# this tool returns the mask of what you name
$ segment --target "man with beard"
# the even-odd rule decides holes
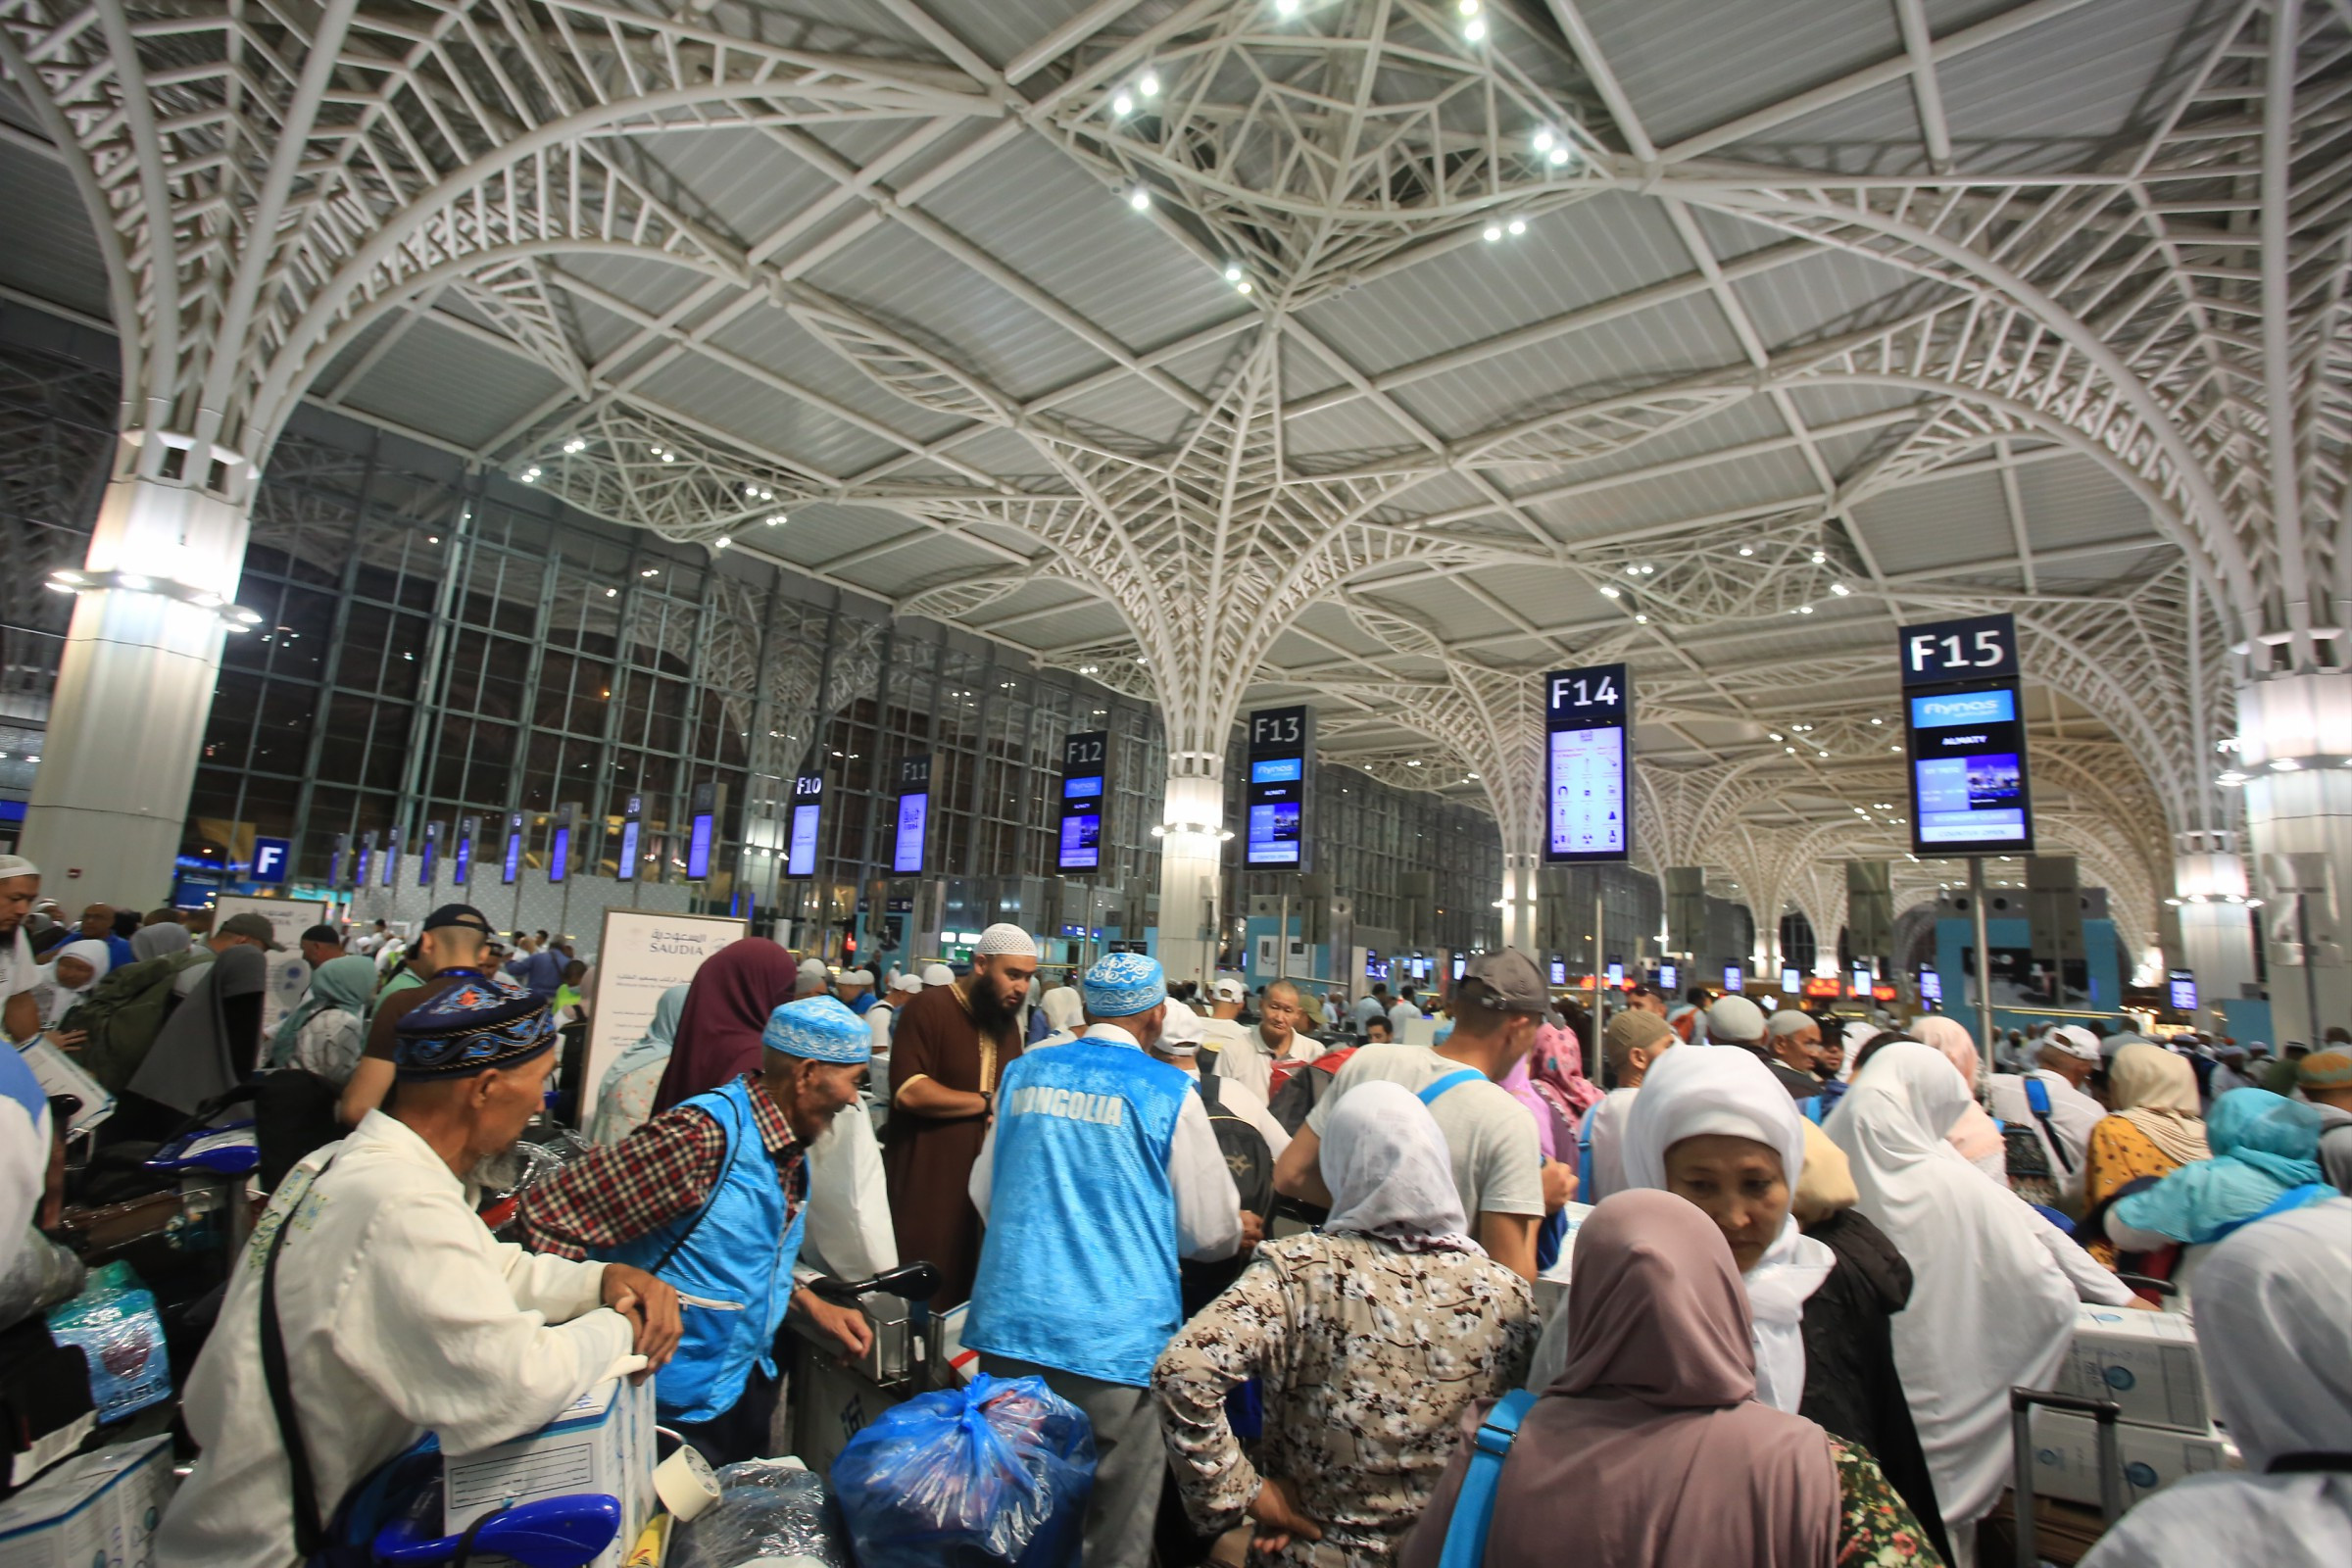
[[[28,1042],[40,1029],[39,1007],[32,992],[41,979],[25,925],[41,884],[41,872],[33,863],[20,856],[0,856],[0,1024],[13,1043]]]
[[[885,1166],[892,1216],[902,1257],[934,1263],[944,1282],[930,1304],[938,1311],[967,1299],[980,1258],[981,1220],[968,1196],[971,1172],[994,1113],[994,1095],[1004,1070],[1022,1052],[1020,1013],[1040,959],[1033,940],[1020,927],[1001,922],[986,929],[975,947],[971,974],[947,984],[930,984],[907,1002],[897,1022],[890,1061],[891,1115],[885,1130]]]

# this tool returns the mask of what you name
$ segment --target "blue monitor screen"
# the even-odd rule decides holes
[[[1939,1003],[1942,999],[1943,991],[1939,972],[1932,969],[1923,969],[1919,975],[1919,994],[1924,1003]]]
[[[520,833],[511,833],[508,840],[502,870],[502,883],[513,884],[517,880],[523,853],[523,839]]]
[[[691,881],[707,880],[709,876],[712,837],[713,817],[708,813],[696,814],[692,819],[688,851],[687,879]]]
[[[1296,864],[1300,858],[1302,843],[1301,827],[1302,811],[1300,802],[1294,800],[1251,805],[1249,808],[1248,861],[1251,864]]]
[[[801,805],[793,807],[787,854],[786,875],[792,877],[810,877],[814,875],[817,854],[817,844],[821,807],[816,805]]]
[[[370,862],[371,850],[364,845],[357,853],[354,887],[363,889],[367,886]]]
[[[549,879],[551,883],[561,883],[567,876],[571,829],[568,825],[556,827],[550,851]]]
[[[642,824],[639,820],[629,819],[624,822],[616,865],[616,878],[620,880],[634,879],[637,873],[637,862]]]
[[[1102,818],[1099,812],[1065,814],[1060,820],[1060,839],[1057,864],[1062,871],[1100,869],[1101,860],[1101,832]]]
[[[1661,963],[1658,969],[1660,990],[1671,993],[1679,984],[1679,973],[1678,966],[1672,963]]]
[[[470,868],[472,842],[470,837],[462,837],[458,842],[453,858],[453,885],[462,887],[467,885]]]
[[[923,863],[928,799],[928,792],[912,792],[900,796],[893,864],[894,873],[904,875],[921,874]]]
[[[1932,846],[1963,846],[1973,850],[2028,848],[2032,842],[2025,759],[2025,733],[2012,688],[1913,696],[1908,703],[1915,840],[1923,850]]]
[[[1250,783],[1293,782],[1302,779],[1302,758],[1289,757],[1255,761],[1250,764]]]
[[[1079,775],[1065,778],[1063,784],[1064,799],[1099,798],[1103,793],[1104,778],[1101,775]]]
[[[435,841],[428,837],[420,848],[417,886],[428,887],[432,884],[435,856]]]
[[[1740,992],[1743,990],[1744,978],[1742,969],[1738,966],[1725,966],[1723,989],[1728,992]]]

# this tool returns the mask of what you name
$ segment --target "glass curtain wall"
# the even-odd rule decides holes
[[[425,825],[481,817],[477,887],[495,859],[509,812],[524,815],[529,874],[543,874],[556,812],[574,808],[573,869],[615,876],[626,810],[639,806],[638,877],[683,882],[689,804],[697,785],[723,791],[705,906],[783,917],[776,934],[839,954],[847,923],[912,897],[918,881],[889,875],[899,765],[909,755],[933,758],[925,880],[941,881],[947,926],[971,929],[1001,916],[1050,931],[1061,917],[1136,937],[1154,921],[1163,747],[1154,707],[1005,648],[734,552],[717,556],[582,516],[506,477],[318,409],[305,408],[276,447],[258,496],[238,601],[263,616],[251,633],[229,638],[188,811],[180,867],[198,881],[233,878],[260,835],[293,842],[292,881],[323,884],[338,837],[401,833],[410,870]],[[36,587],[50,564],[79,561],[103,481],[112,380],[82,357],[28,348],[13,319],[0,355],[1,531],[30,600],[9,621],[8,664],[34,710],[0,768],[34,754],[67,602]],[[1492,821],[1470,808],[1328,766],[1313,826],[1315,863],[1370,923],[1393,921],[1400,872],[1437,871],[1446,943],[1488,941],[1500,854]],[[1082,887],[1054,877],[1060,745],[1070,731],[1110,732],[1103,870]],[[826,778],[815,878],[786,879],[781,858],[795,774]],[[1228,848],[1227,910],[1267,880],[1242,870],[1239,840]]]

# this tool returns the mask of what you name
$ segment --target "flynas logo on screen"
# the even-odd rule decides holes
[[[1912,699],[1914,724],[1922,728],[1953,725],[2006,722],[2014,719],[2013,694],[2004,690]]]

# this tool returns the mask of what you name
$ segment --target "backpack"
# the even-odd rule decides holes
[[[1240,1208],[1270,1222],[1275,1200],[1273,1181],[1274,1160],[1265,1138],[1254,1125],[1221,1102],[1221,1089],[1214,1075],[1202,1074],[1198,1089],[1240,1198]],[[1250,1259],[1246,1255],[1215,1261],[1180,1260],[1180,1291],[1183,1312],[1188,1319],[1214,1298],[1241,1274]]]
[[[1359,1047],[1348,1047],[1329,1052],[1285,1076],[1269,1097],[1269,1111],[1287,1132],[1295,1137],[1304,1125],[1311,1110],[1329,1089],[1339,1070]]]
[[[2004,1122],[1999,1125],[2004,1144],[2004,1167],[2012,1192],[2030,1203],[2045,1207],[2055,1206],[2058,1194],[2058,1184],[2050,1165],[2045,1146],[2031,1126]]]
[[[174,955],[138,961],[110,973],[57,1023],[60,1031],[81,1031],[87,1036],[79,1049],[81,1065],[113,1094],[122,1095],[144,1060],[175,1004],[174,982],[183,971],[216,956],[209,949],[199,947]]]

